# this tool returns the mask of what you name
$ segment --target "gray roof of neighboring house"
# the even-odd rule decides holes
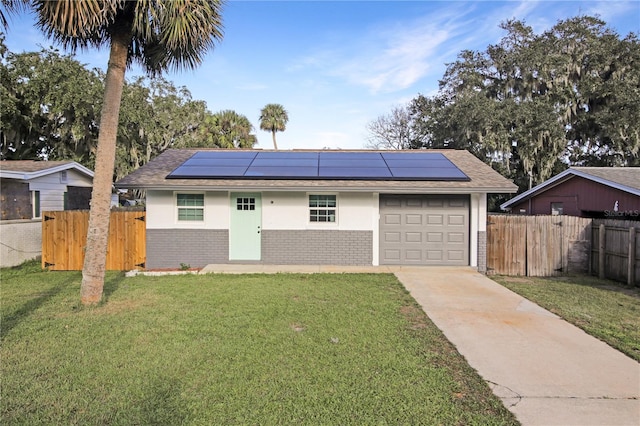
[[[0,162],[0,177],[4,178],[28,180],[60,171],[71,169],[75,169],[91,177],[94,177],[94,172],[74,161],[50,161],[28,160],[4,160]]]
[[[147,164],[117,182],[116,186],[120,188],[143,189],[177,189],[220,190],[262,190],[297,191],[322,190],[393,192],[417,193],[427,191],[431,193],[463,193],[476,192],[499,193],[513,193],[517,191],[517,186],[467,151],[459,150],[431,150],[427,152],[439,152],[446,156],[451,162],[470,178],[468,181],[433,181],[363,180],[292,179],[170,179],[165,179],[168,175],[198,151],[213,151],[204,149],[189,149],[181,150],[169,149]]]
[[[513,198],[499,207],[503,210],[507,210],[517,203],[532,197],[576,176],[602,184],[625,192],[640,196],[640,167],[572,167]]]

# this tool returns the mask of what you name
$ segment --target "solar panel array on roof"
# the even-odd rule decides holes
[[[167,179],[301,179],[305,180],[318,179],[349,180],[419,180],[468,181],[468,177],[447,158],[441,153],[421,152],[287,152],[269,151],[265,152],[253,151],[204,151],[196,153],[168,175]]]

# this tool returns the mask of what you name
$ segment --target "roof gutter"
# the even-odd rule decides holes
[[[355,187],[308,186],[286,187],[245,186],[239,187],[214,187],[202,185],[184,186],[164,186],[120,185],[116,183],[116,188],[128,189],[170,191],[186,190],[193,191],[244,191],[248,192],[257,191],[286,192],[311,192],[315,191],[324,192],[328,191],[337,192],[357,192],[361,193],[372,192],[381,193],[432,194],[457,194],[480,193],[493,193],[497,194],[506,193],[516,193],[518,188],[490,187],[445,188],[403,187],[386,188],[372,187],[363,187],[359,186]]]

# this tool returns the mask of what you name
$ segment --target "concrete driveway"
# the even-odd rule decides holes
[[[395,274],[436,325],[455,346],[468,362],[489,384],[493,391],[514,414],[523,425],[640,425],[640,364],[546,310],[503,287],[471,268],[429,267],[404,267],[394,270]]]

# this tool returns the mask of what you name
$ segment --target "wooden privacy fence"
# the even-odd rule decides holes
[[[487,269],[490,274],[541,276],[554,276],[569,272],[588,272],[589,263],[590,231],[591,219],[568,216],[527,216],[505,215],[489,215],[487,226]]]
[[[89,215],[89,211],[52,211],[42,213],[42,268],[46,267],[52,270],[81,270],[83,266]],[[111,212],[106,270],[128,270],[144,268],[146,256],[146,213],[138,211],[119,211]]]
[[[607,278],[631,284],[640,284],[640,239],[639,235],[640,222],[615,220],[595,219],[592,224],[591,231],[592,240],[591,257],[591,272],[601,278]]]
[[[565,216],[488,215],[487,232],[487,270],[489,274],[540,276],[554,276],[566,273],[590,273],[630,284],[640,284],[640,229],[640,222],[605,219],[594,219]]]

